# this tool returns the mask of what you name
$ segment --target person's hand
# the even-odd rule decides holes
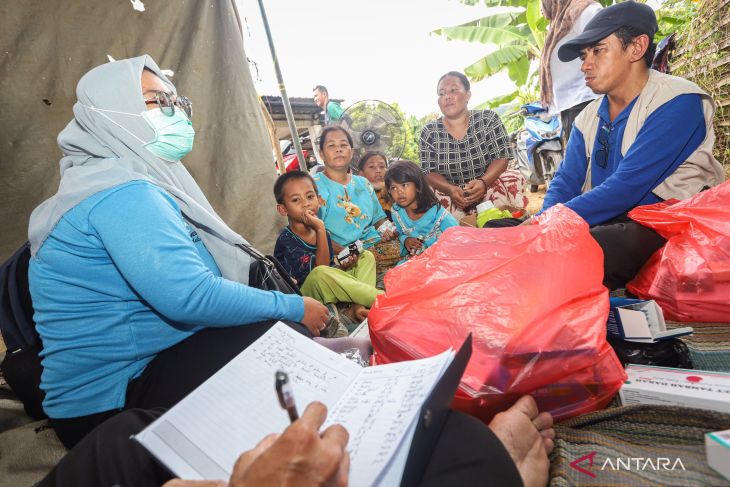
[[[347,270],[354,266],[358,261],[359,257],[359,254],[352,254],[347,257],[347,258],[340,260],[339,261],[339,265],[341,270]]]
[[[243,487],[268,485],[305,487],[314,486],[330,486],[343,487],[347,485],[350,465],[349,456],[346,450],[349,434],[342,425],[333,425],[324,430],[320,435],[319,431],[327,416],[327,409],[322,403],[314,402],[308,405],[300,419],[294,422],[280,436],[272,435],[267,437],[253,449],[241,455],[235,465],[230,480],[230,487]]]
[[[449,195],[452,203],[459,208],[463,209],[469,206],[469,205],[464,195],[464,191],[458,186],[450,186]]]
[[[320,331],[324,329],[330,317],[329,312],[326,306],[313,298],[304,296],[303,298],[304,304],[304,316],[301,321],[314,336],[320,336]]]
[[[317,232],[325,231],[325,226],[324,222],[320,219],[314,211],[310,210],[306,210],[303,215],[303,223],[313,229]]]
[[[465,198],[466,203],[467,201],[467,206],[471,206],[480,203],[483,199],[486,193],[486,183],[481,179],[477,178],[467,183],[464,189],[464,193],[469,194]]]
[[[333,250],[335,255],[338,255],[345,247],[332,240],[332,244]]]
[[[397,236],[397,231],[387,230],[381,234],[381,242],[385,242],[389,241],[393,239]]]
[[[406,249],[410,255],[414,255],[418,253],[423,247],[423,242],[416,238],[409,237],[404,240],[404,245]]]
[[[494,416],[489,427],[501,441],[513,460],[521,476],[525,487],[541,487],[546,486],[549,478],[548,472],[550,465],[548,457],[554,446],[555,432],[553,428],[553,419],[548,412],[539,412],[537,405],[533,398],[529,396],[522,396],[512,407]]]

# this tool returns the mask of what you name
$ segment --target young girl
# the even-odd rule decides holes
[[[458,225],[457,221],[444,207],[440,205],[434,193],[428,185],[420,168],[410,161],[400,161],[392,164],[385,175],[385,185],[393,202],[392,207],[392,215],[393,221],[398,231],[401,244],[401,255],[408,257],[419,254],[426,248],[432,245],[447,228]]]
[[[359,174],[367,179],[373,186],[378,197],[378,199],[387,217],[391,220],[391,208],[392,202],[387,195],[388,191],[384,183],[384,178],[387,168],[386,156],[382,153],[378,151],[368,151],[362,156],[358,162],[358,168]]]

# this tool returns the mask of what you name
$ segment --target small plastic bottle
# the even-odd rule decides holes
[[[486,223],[491,220],[509,217],[513,215],[508,211],[502,211],[495,207],[491,201],[485,201],[476,206],[477,214],[477,227],[483,228]]]

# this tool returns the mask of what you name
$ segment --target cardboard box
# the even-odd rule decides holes
[[[693,333],[693,328],[685,327],[667,330],[661,307],[654,300],[646,300],[623,298],[610,298],[610,309],[607,324],[607,333],[609,337],[614,337],[629,341],[645,343],[652,343],[663,340]]]
[[[620,390],[619,394],[623,405],[644,404],[681,406],[730,413],[730,373],[649,366],[630,365],[625,368],[628,378]]]
[[[708,465],[730,481],[730,430],[724,430],[705,434],[705,442],[706,456]]]

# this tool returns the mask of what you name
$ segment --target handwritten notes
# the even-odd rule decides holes
[[[394,455],[424,402],[453,356],[453,352],[445,352],[441,355],[421,360],[391,364],[363,369],[331,411],[325,425],[340,423],[351,433],[348,448],[352,459],[350,486],[365,486],[374,485],[380,474]]]
[[[452,358],[454,352],[447,352],[432,358],[362,369],[350,361],[304,337],[282,323],[278,323],[202,385],[138,435],[136,439],[181,478],[203,480],[227,480],[236,460],[241,453],[252,448],[267,434],[284,430],[289,424],[286,412],[279,406],[274,387],[274,372],[279,369],[288,371],[300,413],[309,402],[317,400],[327,405],[330,412],[325,427],[334,423],[342,424],[351,433],[348,447],[351,457],[350,486],[373,485],[401,446],[409,448],[402,440],[426,398]]]

